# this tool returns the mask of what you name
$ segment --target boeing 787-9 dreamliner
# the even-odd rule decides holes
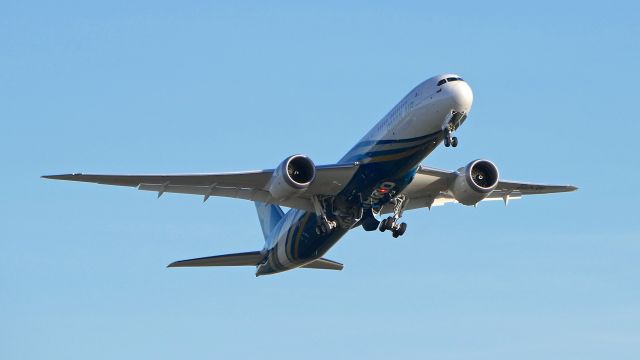
[[[307,268],[341,270],[344,265],[323,257],[347,232],[360,226],[366,231],[389,231],[393,237],[403,236],[408,225],[400,220],[404,211],[441,205],[452,202],[470,206],[484,200],[507,200],[529,195],[574,191],[577,187],[565,185],[545,185],[502,180],[495,164],[488,160],[478,159],[455,171],[448,171],[422,166],[421,162],[441,143],[446,147],[456,147],[459,141],[453,134],[466,121],[474,97],[470,87],[458,74],[444,74],[430,78],[414,88],[355,145],[336,164],[316,166],[308,156],[297,154],[284,159],[275,169],[230,173],[155,175],[100,175],[79,173],[48,176],[44,178],[133,187],[158,193],[158,197],[165,193],[201,195],[205,201],[214,195],[254,201],[264,237],[264,247],[257,251],[206,257],[174,262],[169,267],[220,266],[255,266],[257,276],[277,273],[298,268]],[[291,208],[285,214],[281,207]]]

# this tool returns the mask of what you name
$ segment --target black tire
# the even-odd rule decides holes
[[[457,147],[458,143],[458,141],[457,137],[453,137],[451,143],[452,147]]]
[[[392,230],[394,225],[395,220],[396,219],[392,217],[388,217],[386,226],[388,230]]]
[[[380,223],[379,229],[381,232],[385,232],[387,230],[386,225],[387,219],[383,219]]]
[[[392,235],[394,238],[398,238],[400,235],[397,231],[393,231]]]
[[[451,145],[450,141],[448,137],[445,137],[444,142],[445,147],[449,147]]]
[[[405,223],[401,223],[399,228],[397,232],[399,236],[401,236],[405,234],[407,228],[407,224]]]

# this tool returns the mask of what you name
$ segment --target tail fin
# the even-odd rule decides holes
[[[267,241],[272,231],[279,222],[283,218],[284,214],[283,210],[277,205],[272,204],[268,204],[256,201],[255,204],[263,234],[265,241]]]

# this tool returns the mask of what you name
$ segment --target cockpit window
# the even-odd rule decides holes
[[[465,81],[460,77],[451,77],[444,79],[440,80],[437,84],[437,86],[440,86],[446,83],[446,82],[461,81]]]

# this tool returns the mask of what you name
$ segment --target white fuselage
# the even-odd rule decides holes
[[[417,86],[411,91],[382,118],[360,141],[398,140],[418,137],[440,131],[445,127],[447,116],[453,111],[468,113],[471,107],[473,96],[471,89],[465,81],[455,81],[438,86],[437,82],[444,77],[457,77],[457,75],[445,74],[427,80]]]
[[[471,88],[459,76],[452,74],[444,74],[429,79],[418,85],[411,91],[394,107],[341,159],[340,163],[358,163],[362,172],[355,174],[353,179],[363,179],[342,191],[362,199],[363,203],[371,204],[381,183],[392,183],[396,190],[400,191],[409,184],[405,175],[409,169],[415,169],[427,154],[435,148],[442,140],[442,132],[448,127],[453,113],[468,114],[473,100]],[[313,231],[317,220],[315,214],[300,210],[292,209],[282,219],[266,242],[264,251],[268,253],[267,262],[258,268],[258,275],[283,271],[304,265],[320,257],[350,229],[338,228],[329,233],[316,235]],[[445,79],[457,79],[448,83]],[[302,248],[308,248],[308,252],[303,252]]]

